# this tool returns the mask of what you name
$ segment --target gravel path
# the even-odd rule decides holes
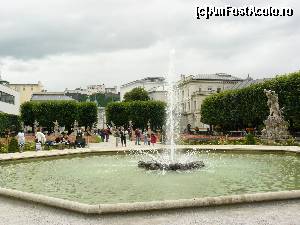
[[[119,215],[91,216],[83,215],[49,207],[29,203],[4,197],[0,197],[0,225],[89,225],[140,225],[193,225],[197,224],[214,225],[277,225],[300,225],[300,200],[295,200],[276,202],[249,204],[217,207],[167,211],[129,214]]]

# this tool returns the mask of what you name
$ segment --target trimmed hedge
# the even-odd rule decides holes
[[[48,130],[52,130],[54,126],[53,122],[57,120],[60,126],[65,126],[70,132],[70,129],[73,125],[74,121],[77,120],[80,126],[88,126],[92,127],[93,123],[97,122],[97,107],[95,103],[89,102],[62,101],[42,101],[40,102],[27,102],[21,105],[21,117],[24,122],[24,125],[28,125],[33,126],[34,121],[37,120],[42,127],[46,127]]]
[[[108,104],[106,108],[106,114],[107,122],[110,123],[111,121],[117,126],[123,126],[127,127],[130,120],[132,121],[135,128],[145,129],[147,127],[147,123],[150,119],[152,129],[156,129],[162,127],[165,121],[166,113],[165,111],[166,107],[166,103],[159,101],[132,101],[130,102],[116,102]]]
[[[292,131],[300,131],[300,72],[296,72],[287,75],[279,76],[273,79],[258,84],[254,84],[248,87],[242,89],[225,91],[208,97],[204,100],[201,109],[201,121],[206,124],[218,126],[223,130],[231,130],[242,129],[248,127],[255,127],[260,130],[263,126],[263,121],[267,118],[269,111],[267,104],[267,98],[264,92],[264,89],[270,89],[274,91],[278,94],[280,107],[284,107],[284,117],[289,123],[289,129]]]
[[[12,131],[18,131],[20,128],[21,127],[20,122],[20,117],[16,115],[14,115],[3,113],[0,112],[0,132],[2,133],[7,129],[11,130]]]

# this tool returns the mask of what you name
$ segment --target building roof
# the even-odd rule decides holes
[[[124,87],[132,84],[139,83],[154,82],[165,82],[165,78],[163,77],[148,77],[141,79],[137,80],[121,85],[121,87]]]
[[[0,75],[0,84],[9,84],[9,82],[5,80],[3,80],[1,74]]]
[[[244,80],[235,76],[230,75],[225,73],[216,73],[214,74],[204,74],[192,75],[192,79],[195,80],[216,80],[233,81],[240,81]]]
[[[254,80],[252,78],[248,78],[246,79],[241,82],[236,84],[229,88],[230,90],[241,89],[249,86],[253,84],[261,83],[267,80],[270,80],[271,78],[258,79]]]
[[[31,101],[52,101],[69,100],[76,101],[76,100],[68,96],[67,96],[62,92],[44,92],[40,93],[33,93],[32,98],[31,96]]]

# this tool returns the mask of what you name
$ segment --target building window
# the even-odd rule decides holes
[[[221,88],[217,88],[217,93],[220,93],[221,92]]]
[[[195,100],[194,102],[194,110],[198,109],[197,108],[197,104]]]
[[[15,104],[15,96],[8,94],[4,92],[0,91],[0,101],[3,102],[11,104]]]
[[[210,91],[212,91],[212,87],[208,87],[208,91],[212,92]]]
[[[188,102],[188,111],[190,111],[190,102]]]
[[[31,91],[33,91],[33,87],[31,87]]]
[[[23,87],[23,91],[27,90],[25,89],[27,88]]]

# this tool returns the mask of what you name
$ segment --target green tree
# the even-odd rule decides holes
[[[164,102],[158,101],[132,101],[128,102],[116,102],[108,104],[106,108],[106,117],[109,124],[111,121],[118,126],[128,126],[128,122],[131,120],[135,128],[137,127],[143,129],[145,129],[149,120],[153,129],[161,128],[165,122],[166,112],[165,113],[166,105]]]
[[[144,88],[138,87],[136,88],[135,88],[130,91],[125,93],[124,97],[124,101],[126,102],[133,101],[146,101],[150,100],[149,94],[148,93]]]
[[[221,127],[222,130],[239,129],[250,127],[256,127],[259,129],[264,126],[263,121],[267,118],[269,111],[267,104],[267,98],[264,92],[264,89],[270,89],[274,91],[278,94],[280,107],[283,107],[284,117],[289,123],[289,127],[291,131],[300,131],[300,72],[290,74],[277,77],[258,84],[254,84],[245,88],[237,90],[231,90],[209,96],[203,102],[201,109],[201,121],[204,123]]]
[[[79,103],[78,112],[78,120],[79,124],[86,127],[88,126],[91,128],[96,121],[97,123],[97,107],[95,103],[91,102],[81,102],[83,103]]]

